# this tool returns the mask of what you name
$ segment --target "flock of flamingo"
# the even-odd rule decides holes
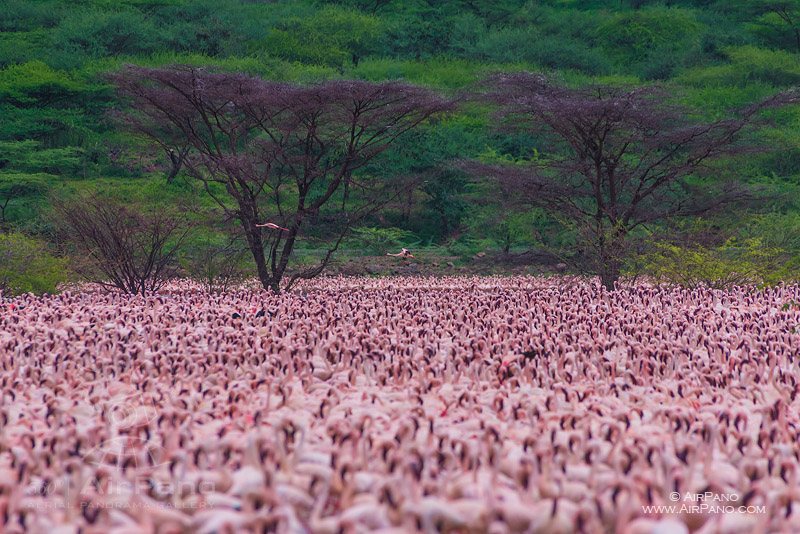
[[[145,297],[89,289],[39,297],[0,298],[0,533],[182,533],[285,532],[290,533],[427,532],[680,534],[800,532],[799,310],[783,304],[800,300],[800,286],[783,286],[771,289],[689,290],[640,284],[610,292],[589,280],[524,277],[323,278],[281,295],[244,289],[222,294],[206,293],[189,282],[176,282],[161,294]],[[725,505],[724,510],[699,506],[702,501]]]

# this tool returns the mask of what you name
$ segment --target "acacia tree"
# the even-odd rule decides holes
[[[742,3],[749,15],[754,15],[758,17],[754,23],[756,27],[761,27],[768,32],[775,32],[778,41],[790,41],[796,52],[800,52],[800,0],[748,0]]]
[[[82,195],[76,198],[54,201],[55,215],[64,240],[71,243],[78,250],[76,270],[86,278],[100,284],[116,288],[127,293],[144,295],[159,290],[175,273],[176,254],[188,233],[188,227],[178,214],[157,210],[149,212],[138,211],[115,200],[97,195]]]
[[[619,277],[630,234],[640,226],[678,216],[699,215],[747,197],[749,193],[729,176],[727,180],[703,180],[698,178],[709,163],[721,157],[739,154],[744,148],[738,142],[744,129],[755,120],[761,110],[798,101],[795,94],[784,93],[739,111],[735,116],[710,122],[694,122],[687,111],[669,103],[665,91],[656,87],[626,88],[595,86],[574,89],[553,84],[544,76],[528,73],[496,75],[488,80],[489,90],[482,94],[484,100],[497,106],[499,119],[510,128],[528,131],[554,141],[547,157],[528,162],[496,164],[471,162],[464,166],[473,173],[497,178],[504,189],[525,204],[539,206],[576,227],[588,246],[588,271],[599,275],[605,287],[612,290]]]
[[[333,243],[317,266],[293,274],[287,288],[299,279],[315,277],[324,269],[350,226],[397,195],[399,180],[370,180],[357,172],[402,135],[435,115],[451,109],[451,103],[427,90],[398,82],[331,81],[307,87],[264,80],[240,74],[214,73],[190,67],[159,69],[128,67],[113,78],[122,95],[130,101],[132,111],[127,118],[135,128],[169,144],[181,137],[191,148],[182,161],[187,172],[201,183],[227,216],[239,222],[256,266],[258,277],[264,287],[278,292],[295,245],[305,226],[319,218],[321,209],[335,210],[328,214],[337,230]],[[284,231],[256,226],[269,220],[288,229]]]
[[[4,173],[0,175],[0,232],[4,232],[8,230],[6,211],[11,201],[16,201],[21,198],[34,195],[40,194],[45,191],[47,185],[45,178],[49,175],[33,174]]]

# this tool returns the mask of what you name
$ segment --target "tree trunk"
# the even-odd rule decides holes
[[[292,229],[289,233],[282,249],[280,258],[276,266],[274,263],[273,274],[273,283],[272,290],[276,293],[280,293],[280,287],[279,285],[287,268],[289,259],[292,255],[293,249],[297,234],[297,229]]]
[[[271,275],[268,268],[262,244],[258,238],[257,243],[251,244],[251,249],[256,265],[258,278],[264,289],[270,289],[274,290],[276,282]]]
[[[178,174],[182,168],[183,162],[189,150],[184,149],[177,153],[174,149],[169,149],[167,152],[171,162],[170,170],[167,176],[167,183],[172,183],[172,182]]]
[[[621,272],[624,246],[624,242],[626,234],[624,230],[618,229],[611,232],[607,240],[601,240],[600,257],[600,276],[603,286],[610,291],[615,290],[615,284],[620,277]]]
[[[5,202],[0,205],[0,233],[6,233],[6,220],[5,211],[10,199],[6,199]]]
[[[600,276],[602,285],[609,291],[613,291],[615,288],[615,284],[619,278],[620,274],[620,266],[618,261],[612,258],[604,258],[601,268]]]
[[[797,48],[797,51],[800,52],[800,28],[795,28],[795,30],[794,30]]]
[[[267,263],[262,240],[259,229],[255,227],[255,223],[241,217],[240,221],[244,230],[245,236],[256,266],[257,274],[258,278],[264,289],[270,289],[275,290],[275,282],[269,270]]]

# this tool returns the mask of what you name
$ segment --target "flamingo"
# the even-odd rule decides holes
[[[388,253],[385,255],[395,257],[410,258],[414,258],[413,254],[407,249],[403,247],[399,253]]]
[[[133,298],[90,285],[43,297],[28,294],[1,301],[15,306],[15,313],[0,313],[0,532],[120,532],[337,531],[596,532],[721,533],[799,531],[800,393],[794,311],[780,309],[784,302],[800,299],[800,285],[722,290],[669,288],[640,282],[612,296],[591,280],[521,276],[364,278],[334,276],[302,281],[303,294],[287,292],[264,299],[262,292],[246,288],[213,295],[191,280],[173,280],[159,296]],[[691,504],[685,495],[727,495],[735,513],[648,512],[644,506]]]
[[[267,223],[259,224],[254,225],[257,227],[261,227],[270,228],[268,229],[283,231],[287,232],[291,231],[287,228],[283,227],[271,222],[265,222]]]

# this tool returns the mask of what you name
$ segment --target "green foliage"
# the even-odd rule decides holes
[[[746,0],[742,5],[751,15],[755,15],[753,22],[747,25],[748,29],[768,44],[793,50],[795,52],[800,52],[800,0]]]
[[[394,80],[403,80],[408,82],[426,86],[447,89],[457,89],[466,87],[482,78],[489,73],[500,68],[500,64],[480,63],[440,58],[432,58],[421,61],[380,59],[369,59],[361,62],[349,72],[356,77],[371,81]],[[520,70],[519,64],[512,66],[504,66],[504,70]]]
[[[22,64],[9,66],[0,71],[0,101],[6,101],[18,105],[26,105],[47,106],[64,99],[71,98],[84,90],[85,86],[71,78],[67,73],[53,69],[43,62],[36,60]]]
[[[616,15],[597,29],[596,36],[601,46],[619,62],[628,62],[639,67],[645,78],[656,79],[668,79],[698,51],[701,45],[701,36],[704,29],[693,11],[677,8],[652,7],[638,10],[623,12]]]
[[[19,217],[15,217],[26,204],[30,205],[31,200],[42,196],[46,191],[54,177],[49,175],[42,174],[0,173],[0,230]]]
[[[411,232],[397,228],[360,227],[353,230],[353,235],[350,245],[365,252],[377,255],[382,255],[389,251],[396,252],[399,247],[409,247],[419,242]]]
[[[184,64],[307,84],[334,78],[358,78],[372,81],[399,80],[432,87],[449,94],[469,89],[492,72],[543,71],[575,87],[591,83],[639,85],[662,79],[679,101],[711,117],[722,117],[731,108],[743,107],[782,89],[800,84],[799,0],[745,0],[733,2],[706,0],[497,0],[490,2],[464,2],[460,0],[278,0],[272,1],[200,0],[5,0],[0,11],[0,203],[17,180],[5,212],[6,226],[39,231],[49,202],[42,192],[55,186],[87,192],[101,189],[122,200],[130,199],[151,207],[166,208],[180,199],[203,205],[207,198],[180,179],[166,185],[163,179],[164,153],[145,146],[109,118],[119,105],[104,77],[128,63],[151,66]],[[473,183],[453,168],[452,161],[480,157],[486,161],[521,162],[559,157],[556,148],[543,136],[492,132],[493,120],[488,109],[466,101],[457,114],[418,131],[358,172],[371,178],[402,174],[420,184],[417,190],[365,225],[410,233],[402,239],[445,244],[469,257],[483,250],[572,250],[576,235],[542,214],[518,213],[489,186]],[[754,187],[767,188],[779,198],[768,205],[782,212],[758,218],[738,211],[716,222],[741,240],[760,239],[765,247],[784,250],[787,258],[797,254],[790,238],[799,209],[797,186],[800,182],[800,118],[796,109],[769,115],[772,123],[749,142],[780,148],[768,154],[756,153],[742,161]],[[724,174],[731,163],[723,162],[708,173]],[[202,258],[201,246],[185,252]],[[384,253],[379,239],[369,249]],[[322,224],[314,230],[322,236],[327,231]],[[202,225],[205,215],[191,215]]]
[[[36,30],[32,31],[8,32],[0,32],[0,68],[33,60],[49,53],[49,33],[45,30]]]
[[[7,167],[11,169],[27,171],[42,171],[57,174],[63,173],[68,174],[76,171],[80,162],[81,149],[76,147],[55,148],[47,149],[41,148],[40,143],[32,140],[23,141],[0,141],[0,169]]]
[[[787,87],[800,83],[800,61],[797,54],[779,50],[772,50],[751,46],[725,48],[723,52],[730,63],[704,68],[699,68],[688,72],[680,78],[683,82],[694,85],[731,86],[747,87],[754,83],[767,84],[776,87]]]
[[[161,46],[158,28],[144,15],[134,10],[89,10],[75,9],[65,18],[53,33],[54,59],[59,66],[68,67],[77,67],[89,58],[147,53],[155,52]]]
[[[60,7],[63,7],[63,3],[53,0],[39,0],[34,2],[27,0],[5,0],[0,18],[0,32],[15,32],[28,30],[40,27],[48,28],[57,25],[60,17]]]
[[[254,44],[255,49],[263,48],[267,53],[284,59],[337,67],[351,63],[356,66],[362,57],[368,52],[380,29],[380,23],[378,18],[347,9],[332,6],[324,8],[309,18],[291,18],[277,28],[270,30],[264,40]]]
[[[692,288],[703,286],[715,289],[722,289],[738,285],[773,285],[788,279],[794,279],[798,276],[797,265],[786,261],[786,251],[780,248],[768,246],[759,238],[752,238],[743,240],[731,239],[720,246],[711,248],[700,246],[684,247],[667,243],[657,243],[654,251],[641,258],[643,271],[658,281],[686,286]]]
[[[16,295],[28,292],[39,293],[54,293],[57,289],[58,285],[67,281],[66,260],[54,256],[49,253],[44,243],[19,233],[0,234],[0,295]]]
[[[465,57],[474,56],[496,62],[506,62],[525,63],[548,69],[572,69],[592,74],[608,73],[613,68],[606,54],[585,37],[595,32],[598,22],[598,15],[575,10],[564,11],[538,6],[520,11],[513,19],[513,24],[502,28],[493,28],[486,25],[482,19],[468,13],[455,20],[451,45],[458,55]]]
[[[691,11],[680,9],[657,7],[619,13],[598,28],[597,36],[601,44],[613,52],[635,60],[645,59],[653,52],[663,47],[684,44],[697,45],[702,28]]]
[[[252,271],[252,266],[248,264],[248,251],[227,236],[210,232],[206,232],[194,239],[190,239],[183,248],[179,261],[181,266],[189,276],[201,283],[206,290],[212,292],[224,291],[245,281],[248,276]]]

